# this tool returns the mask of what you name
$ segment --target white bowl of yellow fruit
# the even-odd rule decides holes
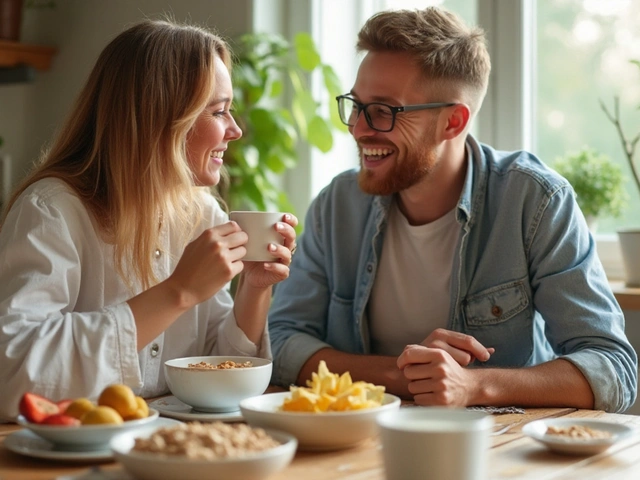
[[[317,373],[313,374],[312,380],[307,382],[308,387],[298,387],[292,386],[289,392],[281,392],[252,397],[241,401],[240,408],[244,419],[252,426],[282,431],[292,434],[298,439],[298,449],[316,451],[348,448],[356,445],[377,433],[376,418],[380,413],[398,409],[401,403],[399,397],[383,392],[385,388],[361,381],[353,382],[347,371],[340,376],[328,371],[325,363],[321,362]]]
[[[120,385],[112,385],[104,389],[96,403],[86,398],[78,398],[71,401],[63,410],[44,418],[40,422],[36,422],[22,414],[18,416],[17,423],[43,438],[66,449],[83,450],[94,450],[107,445],[114,435],[145,426],[157,419],[159,414],[156,410],[148,408],[146,401],[140,397],[136,397],[128,386]],[[38,401],[48,401],[41,396]]]

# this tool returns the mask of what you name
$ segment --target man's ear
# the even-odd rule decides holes
[[[455,138],[464,131],[468,124],[470,116],[469,106],[460,103],[454,106],[446,108],[447,115],[446,118],[446,125],[444,130],[442,133],[443,139],[448,140]]]

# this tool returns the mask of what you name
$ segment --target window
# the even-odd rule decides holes
[[[620,111],[626,135],[630,138],[640,130],[640,112],[636,109],[640,102],[640,71],[630,60],[640,60],[640,2],[629,0],[554,0],[537,2],[537,45],[535,103],[535,153],[548,162],[570,151],[576,151],[586,144],[618,161],[625,171],[630,202],[621,218],[603,218],[599,220],[598,233],[614,233],[618,227],[637,226],[640,215],[640,194],[632,181],[631,173],[615,128],[599,106],[600,99],[612,110],[614,96],[620,96]]]

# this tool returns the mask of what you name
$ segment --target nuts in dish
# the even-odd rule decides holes
[[[231,360],[227,360],[216,365],[206,362],[202,361],[198,363],[189,363],[188,366],[190,368],[213,369],[223,369],[246,368],[254,366],[251,361],[247,361],[242,363],[237,363]]]
[[[549,435],[555,435],[577,440],[588,440],[608,438],[612,436],[610,432],[594,429],[584,425],[556,426],[551,425],[547,427],[546,434]]]
[[[137,452],[158,453],[166,455],[184,456],[190,459],[209,460],[227,458],[237,458],[279,446],[279,442],[273,438],[261,428],[254,428],[242,423],[232,424],[217,422],[206,424],[198,422],[190,422],[174,426],[161,428],[147,438],[136,438],[133,451]]]
[[[385,387],[375,385],[362,381],[353,382],[348,371],[340,375],[330,372],[325,362],[320,361],[317,372],[312,373],[312,380],[307,380],[307,387],[290,386],[291,397],[285,398],[282,407],[282,411],[299,412],[320,412],[358,410],[381,406],[385,391]]]

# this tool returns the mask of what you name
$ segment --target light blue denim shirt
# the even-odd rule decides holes
[[[595,408],[620,413],[634,403],[637,386],[637,356],[625,335],[623,314],[611,291],[592,239],[568,182],[528,152],[500,152],[476,142],[470,135],[467,141],[468,169],[456,213],[460,234],[451,277],[451,304],[447,328],[474,336],[485,346],[496,348],[488,362],[473,364],[479,367],[527,367],[560,357],[573,363],[589,381],[595,397]],[[310,207],[288,279],[277,286],[269,317],[269,329],[274,357],[273,381],[284,386],[295,382],[300,369],[310,356],[323,347],[359,354],[369,354],[368,329],[364,313],[374,281],[381,252],[387,213],[391,198],[368,195],[359,190],[356,170],[341,173],[319,194]]]

